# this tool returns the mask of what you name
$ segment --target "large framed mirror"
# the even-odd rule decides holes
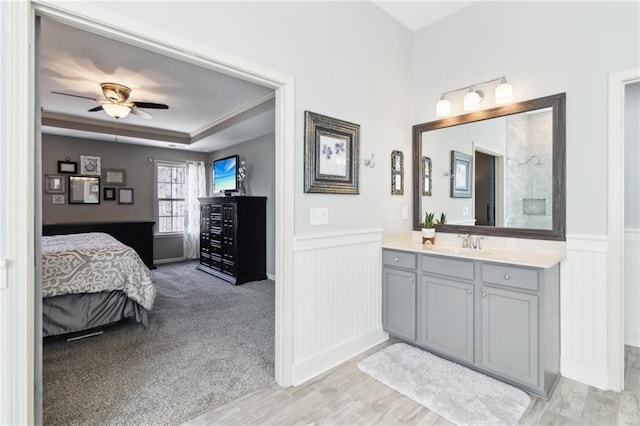
[[[435,226],[439,232],[555,240],[565,240],[565,214],[566,210],[565,179],[565,151],[566,95],[563,93],[421,124],[413,126],[413,230],[420,230],[425,211],[447,214],[448,224]],[[451,188],[457,170],[452,170],[452,156],[453,152],[470,156],[472,160],[470,187],[470,197],[452,197]],[[430,157],[431,168],[430,189],[423,188],[426,182],[422,175],[424,157]]]
[[[69,189],[68,200],[69,204],[100,204],[100,177],[80,176],[69,176]]]

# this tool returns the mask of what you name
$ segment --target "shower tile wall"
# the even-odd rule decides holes
[[[531,114],[518,114],[507,118],[507,170],[506,195],[507,203],[506,226],[543,229],[552,229],[552,152],[551,148],[552,134],[552,116],[550,110]],[[528,182],[524,186],[521,182]]]

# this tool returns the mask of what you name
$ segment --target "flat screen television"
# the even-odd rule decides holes
[[[223,192],[227,193],[237,191],[237,187],[238,159],[238,155],[234,155],[216,160],[213,163],[213,176],[214,192],[218,193]]]

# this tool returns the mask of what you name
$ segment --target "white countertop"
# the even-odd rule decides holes
[[[434,246],[429,242],[421,244],[420,232],[416,235],[386,235],[382,242],[382,248],[394,249],[419,253],[486,261],[505,263],[540,268],[550,268],[562,261],[567,256],[564,247],[564,242],[549,242],[548,246],[543,243],[531,244],[514,242],[509,239],[493,237],[480,241],[484,244],[482,249],[476,249],[462,248],[455,234],[442,235],[438,233]]]

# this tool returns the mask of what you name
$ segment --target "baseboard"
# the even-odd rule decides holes
[[[162,264],[180,262],[185,260],[185,258],[183,257],[176,257],[176,258],[156,259],[154,259],[153,263],[157,265],[158,264]]]
[[[561,356],[561,372],[562,376],[605,390],[608,390],[608,381],[609,373],[607,368],[579,360],[573,359],[565,356]]]
[[[626,326],[624,333],[624,344],[629,346],[640,347],[640,329],[637,327]]]
[[[388,334],[383,331],[382,326],[373,329],[361,335],[340,344],[298,363],[294,364],[293,369],[293,384],[297,386],[325,372],[347,360],[389,339]]]
[[[272,274],[268,273],[266,274],[268,279],[274,281],[276,280],[275,275],[276,274]]]

